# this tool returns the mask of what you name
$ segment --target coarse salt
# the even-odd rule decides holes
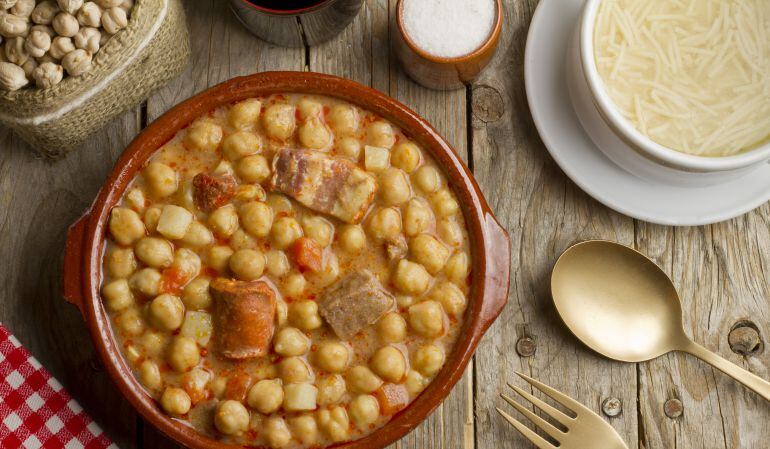
[[[404,30],[413,43],[425,52],[438,57],[449,58],[454,58],[467,55],[480,48],[488,38],[492,31],[496,17],[496,7],[495,0],[404,0],[402,13]]]

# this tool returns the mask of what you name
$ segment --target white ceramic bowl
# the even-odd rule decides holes
[[[598,145],[610,158],[627,170],[646,178],[650,177],[650,173],[639,173],[639,164],[629,164],[628,160],[633,160],[640,155],[666,171],[679,171],[689,180],[686,184],[713,184],[734,179],[770,161],[770,142],[753,150],[736,155],[721,157],[707,157],[688,154],[660,145],[641,133],[628,121],[620,113],[605,88],[604,83],[597,69],[593,44],[594,30],[597,14],[601,0],[587,0],[580,21],[577,25],[575,40],[569,57],[579,63],[567,65],[572,68],[567,75],[572,78],[585,78],[577,83],[586,84],[590,97],[607,127],[625,144],[610,148],[605,145]],[[638,155],[619,154],[619,152],[628,152],[629,149]],[[573,94],[573,101],[577,98]]]

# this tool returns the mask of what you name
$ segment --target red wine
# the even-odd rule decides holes
[[[248,0],[248,2],[258,7],[277,11],[286,10],[295,10],[308,8],[325,2],[329,0]]]

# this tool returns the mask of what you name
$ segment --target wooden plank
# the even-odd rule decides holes
[[[549,288],[550,271],[557,256],[572,243],[587,238],[605,238],[633,244],[634,229],[632,220],[611,211],[590,198],[567,179],[551,159],[535,131],[527,105],[523,79],[523,59],[527,30],[537,1],[507,0],[505,4],[505,31],[494,62],[474,85],[472,96],[472,154],[475,175],[498,218],[510,233],[512,248],[511,288],[508,306],[484,339],[476,352],[476,442],[479,449],[533,447],[497,415],[493,407],[503,404],[497,394],[508,390],[506,380],[525,387],[525,382],[515,378],[514,371],[524,372],[568,394],[600,414],[602,400],[612,397],[622,399],[623,413],[610,421],[633,449],[637,447],[636,369],[634,365],[609,362],[591,352],[575,340],[560,321],[552,305]],[[536,344],[535,356],[524,358],[515,352],[516,341],[525,336],[533,339]]]
[[[122,115],[64,159],[54,163],[36,157],[30,148],[6,129],[0,129],[0,262],[0,322],[14,333],[25,346],[63,385],[120,447],[134,447],[136,418],[133,410],[117,391],[100,365],[85,324],[77,309],[64,301],[61,295],[61,276],[62,258],[67,229],[89,206],[117,157],[139,129],[139,108]]]
[[[756,211],[721,224],[692,228],[670,228],[638,223],[637,244],[670,274],[680,293],[683,306],[685,331],[698,343],[766,379],[770,378],[770,355],[768,351],[747,358],[733,353],[728,342],[728,334],[735,324],[744,320],[752,321],[767,337],[770,321],[767,300],[770,296],[770,226],[770,205],[766,205]],[[764,400],[721,373],[691,356],[680,354],[672,354],[640,365],[640,391],[642,439],[648,449],[681,448],[713,448],[764,447],[770,439],[770,427],[755,424],[770,422],[770,410]],[[683,403],[683,415],[672,420],[664,412],[664,403],[674,397]]]

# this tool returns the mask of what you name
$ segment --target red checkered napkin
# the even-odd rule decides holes
[[[45,370],[7,329],[0,324],[0,448],[7,449],[23,448],[28,449],[48,448],[81,449],[117,449],[97,424],[93,422],[78,403],[63,389],[62,385]]]

